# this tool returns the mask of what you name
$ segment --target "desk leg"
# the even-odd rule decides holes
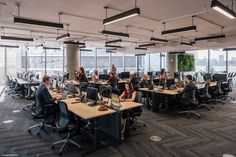
[[[94,140],[94,149],[96,150],[97,149],[97,145],[99,142],[98,132],[99,128],[99,118],[97,118],[93,120],[92,124],[91,128],[92,127],[91,129]]]

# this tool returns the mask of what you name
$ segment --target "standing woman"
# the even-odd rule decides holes
[[[164,67],[161,71],[160,78],[163,79],[167,79],[166,69],[165,71]]]
[[[86,76],[85,71],[83,67],[80,67],[78,73],[78,81],[81,82],[88,82],[88,80]]]
[[[116,68],[114,64],[112,64],[112,68],[111,72],[115,75],[116,75]]]
[[[131,83],[132,82],[126,82],[125,85],[125,91],[119,96],[119,100],[122,102],[126,101],[129,102],[134,102],[136,98],[136,92],[133,87]]]

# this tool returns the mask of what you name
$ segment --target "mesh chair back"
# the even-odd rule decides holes
[[[87,91],[88,83],[89,82],[80,82],[80,87],[79,87],[81,92],[86,92]]]
[[[142,92],[140,91],[136,91],[136,97],[135,102],[141,103],[142,96]]]
[[[66,103],[62,101],[58,101],[59,111],[59,116],[57,124],[57,129],[59,129],[59,131],[63,131],[64,130],[68,127],[70,120],[69,112],[67,106],[67,104]]]
[[[46,115],[45,111],[44,110],[44,106],[43,108],[44,103],[42,98],[36,91],[35,98],[36,103],[35,114],[37,115],[41,115],[42,114]]]
[[[111,98],[112,92],[112,88],[108,86],[101,85],[99,88],[100,94],[101,95],[104,97]]]

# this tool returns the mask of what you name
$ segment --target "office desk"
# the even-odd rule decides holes
[[[103,85],[107,85],[109,83],[106,81],[89,81],[90,84],[94,84]]]
[[[184,88],[178,88],[178,91],[177,91],[175,90],[170,90],[166,89],[162,90],[163,89],[160,90],[156,88],[152,89],[154,90],[150,90],[147,88],[139,88],[140,91],[150,92],[154,93],[152,92],[157,93],[168,95],[175,95],[180,94],[177,92],[180,91],[184,90],[182,89]]]

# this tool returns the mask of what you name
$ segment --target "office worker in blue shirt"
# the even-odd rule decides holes
[[[187,75],[185,79],[185,81],[186,83],[182,92],[184,97],[187,98],[191,99],[195,98],[196,86],[193,81],[193,77],[191,75]]]

